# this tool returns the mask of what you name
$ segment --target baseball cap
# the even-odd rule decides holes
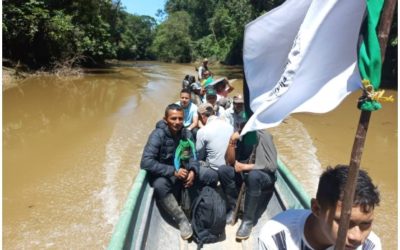
[[[244,103],[244,99],[243,99],[242,95],[237,95],[239,96],[234,96],[233,99],[233,103]]]
[[[203,103],[199,105],[198,109],[198,113],[202,114],[206,112],[207,110],[207,108],[211,108],[212,110],[213,106],[209,103]]]
[[[215,89],[211,87],[209,87],[208,89],[207,87],[206,94],[208,96],[216,96],[217,94]]]

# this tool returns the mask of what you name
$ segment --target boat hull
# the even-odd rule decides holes
[[[124,207],[121,213],[119,221],[116,226],[110,243],[107,249],[147,249],[149,250],[162,249],[180,250],[185,249],[196,249],[197,245],[192,241],[182,241],[179,231],[172,221],[168,221],[168,217],[159,209],[154,198],[153,189],[149,184],[147,173],[142,169],[136,178]],[[235,234],[237,229],[240,224],[240,221],[233,226],[227,224],[224,238],[220,242],[204,245],[203,249],[219,250],[224,249],[257,249],[257,237],[261,228],[270,218],[279,213],[290,208],[309,208],[310,198],[296,179],[280,160],[275,188],[272,194],[268,194],[261,200],[266,202],[261,207],[261,213],[249,239],[239,242],[235,240]]]

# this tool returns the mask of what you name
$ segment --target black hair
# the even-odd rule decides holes
[[[188,80],[190,84],[195,82],[196,80],[195,76],[191,75],[188,79]]]
[[[171,104],[170,104],[166,107],[165,112],[165,117],[168,117],[168,112],[171,110],[175,110],[184,112],[183,111],[183,109],[180,105],[173,103]]]
[[[227,85],[225,81],[221,81],[217,83],[216,83],[214,87],[214,89],[222,88],[226,88],[226,84]]]
[[[337,202],[343,200],[345,186],[348,175],[349,170],[349,166],[345,165],[338,165],[333,168],[329,166],[320,177],[316,198],[317,198],[319,204],[324,208],[336,206]],[[379,205],[380,199],[380,194],[377,187],[373,184],[371,179],[368,174],[365,170],[360,169],[356,182],[356,187],[354,196],[353,205],[359,205],[364,212],[368,212],[374,209],[375,206]]]
[[[191,91],[187,88],[183,88],[180,92],[181,93],[186,93],[190,95],[191,95]]]

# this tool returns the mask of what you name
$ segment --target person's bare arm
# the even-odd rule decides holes
[[[225,158],[227,165],[232,166],[234,166],[235,160],[235,149],[236,145],[235,143],[231,143],[231,141],[230,140],[228,147],[226,151]]]
[[[229,142],[227,150],[225,155],[225,159],[228,165],[233,166],[234,166],[236,159],[236,154],[235,150],[237,142],[237,141],[240,137],[239,133],[238,132],[234,132],[231,137]]]
[[[239,173],[243,171],[248,171],[253,169],[255,164],[250,164],[242,163],[238,161],[236,161],[234,165],[235,171],[235,172]]]
[[[189,130],[193,130],[191,129],[198,127],[198,125],[199,121],[198,116],[193,116],[193,119],[191,124],[188,128]]]
[[[198,119],[198,127],[201,128],[205,126],[200,119],[199,121]]]

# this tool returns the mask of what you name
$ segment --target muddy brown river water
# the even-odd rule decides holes
[[[139,167],[140,157],[148,135],[154,127],[156,121],[163,116],[164,108],[169,103],[177,101],[182,79],[186,74],[194,74],[194,65],[168,64],[156,62],[125,62],[113,68],[87,71],[83,77],[63,79],[52,76],[40,76],[26,79],[17,87],[3,90],[3,249],[102,249],[106,248],[122,207]],[[340,163],[348,163],[360,112],[356,108],[356,101],[360,93],[354,93],[332,112],[320,115],[310,114],[294,114],[277,127],[271,129],[281,157],[312,197],[315,193],[318,177],[325,166]],[[397,204],[398,128],[397,91],[388,91],[396,98],[396,103],[384,104],[383,111],[373,112],[361,165],[368,170],[381,191],[382,203],[376,210],[376,218],[373,228],[381,238],[385,249],[397,249]],[[242,91],[242,77],[240,68],[209,65],[217,75],[236,79],[234,94]]]

